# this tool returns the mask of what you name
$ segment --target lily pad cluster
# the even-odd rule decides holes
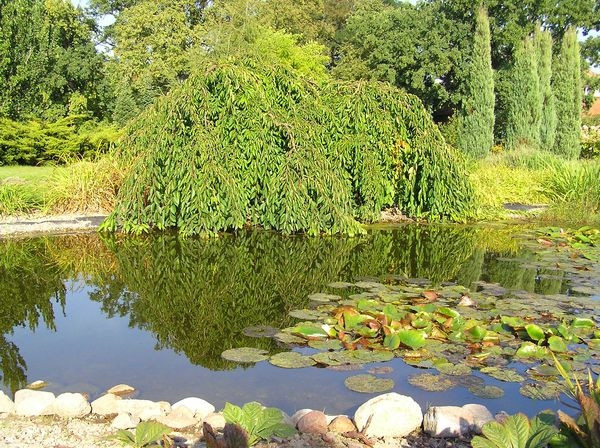
[[[535,257],[513,262],[527,263],[540,272],[557,272],[556,277],[569,283],[566,293],[547,295],[512,290],[495,283],[477,282],[471,289],[453,283],[435,288],[427,279],[388,279],[386,284],[369,278],[356,282],[337,282],[329,284],[326,291],[311,294],[305,308],[290,311],[289,315],[299,320],[297,324],[278,332],[254,331],[274,338],[285,346],[301,347],[302,353],[288,352],[270,356],[270,363],[285,368],[316,366],[350,371],[373,362],[386,362],[398,357],[413,366],[429,370],[425,373],[409,376],[408,383],[426,390],[439,391],[458,386],[467,388],[472,394],[485,398],[497,398],[503,396],[502,383],[519,383],[521,395],[534,399],[550,399],[561,393],[560,376],[553,363],[558,362],[573,376],[584,375],[589,367],[594,372],[600,371],[600,330],[597,319],[598,267],[590,260],[598,254],[596,229],[584,228],[570,237],[569,244],[561,244],[566,234],[549,235],[547,229],[536,233],[530,241]],[[394,380],[362,374],[347,378],[345,385],[352,390],[368,393],[388,391],[394,387]],[[588,252],[584,255],[577,244],[585,244]],[[263,360],[266,354],[258,353],[255,358]],[[484,378],[498,383],[488,385]]]

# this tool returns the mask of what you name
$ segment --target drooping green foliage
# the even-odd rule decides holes
[[[90,157],[107,151],[112,147],[119,136],[118,130],[112,126],[95,122],[85,115],[70,115],[54,121],[30,120],[26,122],[21,122],[0,118],[0,165],[11,165],[15,164],[28,165],[37,165],[46,162],[60,162],[73,157]]]
[[[553,152],[568,158],[578,158],[580,151],[581,109],[582,105],[581,79],[579,46],[575,29],[570,29],[563,37],[562,45],[553,65],[553,89],[555,96],[557,123],[555,140]]]
[[[463,115],[461,119],[461,128],[458,141],[459,147],[464,153],[479,157],[483,157],[489,153],[494,143],[494,107],[495,103],[494,86],[494,75],[491,63],[491,51],[489,22],[486,9],[481,8],[477,14],[473,52],[465,81],[465,88],[467,92],[463,101]]]
[[[551,81],[552,77],[552,35],[547,31],[538,31],[534,35],[538,53],[538,72],[540,93],[539,98],[541,103],[540,136],[539,141],[541,150],[550,150],[554,145],[556,127],[557,121],[554,95],[552,91]]]
[[[248,440],[248,446],[254,446],[259,440],[269,440],[272,436],[281,437],[290,437],[296,433],[295,428],[285,423],[283,415],[281,411],[275,408],[267,408],[256,402],[250,402],[241,407],[226,402],[223,412],[224,417],[229,424],[235,424],[239,425],[247,432]],[[242,446],[237,444],[234,446]]]
[[[375,221],[383,207],[398,206],[405,214],[436,219],[465,219],[471,200],[471,188],[461,158],[448,147],[417,98],[379,83],[331,84],[316,85],[303,77],[282,67],[263,68],[249,61],[232,63],[217,63],[203,73],[195,74],[180,88],[158,102],[131,125],[123,147],[124,155],[132,158],[133,168],[121,191],[118,204],[104,228],[121,225],[125,231],[143,232],[153,228],[178,228],[183,234],[205,234],[230,229],[238,229],[249,224],[291,233],[300,231],[354,234],[362,231],[356,219]]]
[[[92,41],[93,23],[89,21],[67,0],[1,0],[0,5],[0,115],[16,119],[23,119],[33,116],[56,119],[67,114],[70,99],[73,94],[83,95],[87,100],[91,111],[97,116],[101,116],[104,108],[103,57],[97,53]]]
[[[504,103],[506,108],[505,141],[507,148],[513,149],[520,145],[526,145],[535,147],[539,145],[541,111],[540,91],[537,64],[537,52],[532,38],[527,37],[517,48],[515,52],[513,65],[509,73],[510,84]]]
[[[520,413],[509,417],[503,422],[499,423],[495,421],[488,423],[483,426],[483,436],[476,436],[472,441],[472,447],[477,448],[545,448],[558,431],[554,424],[555,417],[552,413],[544,412],[539,414],[530,421],[525,415]]]

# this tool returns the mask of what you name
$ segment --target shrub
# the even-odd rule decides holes
[[[27,165],[36,165],[48,162],[63,162],[67,158],[75,156],[88,158],[98,154],[107,152],[113,146],[119,136],[118,130],[110,125],[89,120],[86,115],[71,115],[53,122],[46,122],[39,120],[31,120],[27,122],[18,122],[4,118],[0,119],[0,165],[22,164]]]
[[[566,163],[561,166],[555,166],[550,168],[550,173],[547,177],[544,183],[546,193],[555,203],[562,203],[577,204],[578,207],[591,212],[596,212],[600,211],[600,188],[598,188],[598,180],[600,177],[600,161],[573,161],[575,162]]]
[[[344,83],[327,82],[317,85],[304,77],[277,65],[269,68],[241,59],[238,63],[216,62],[206,71],[191,76],[183,85],[158,101],[129,126],[120,154],[133,166],[120,192],[115,210],[103,228],[112,229],[121,224],[125,231],[143,232],[153,228],[178,228],[183,234],[209,234],[250,224],[291,233],[300,231],[354,234],[363,231],[356,220],[377,221],[382,207],[397,206],[409,215],[437,219],[465,219],[471,207],[472,191],[461,157],[448,146],[418,98],[386,85],[372,82]]]
[[[600,158],[600,128],[598,127],[588,128],[584,127],[581,138],[581,158],[587,159],[591,159]]]

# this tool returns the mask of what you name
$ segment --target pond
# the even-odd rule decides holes
[[[327,286],[333,282],[382,282],[390,285],[405,282],[416,285],[462,285],[474,291],[502,286],[524,300],[558,300],[581,294],[583,311],[593,306],[600,290],[596,270],[561,266],[542,252],[527,228],[507,225],[473,226],[428,226],[411,224],[373,228],[362,238],[284,236],[266,231],[249,231],[214,239],[180,239],[170,234],[141,237],[104,237],[94,234],[0,240],[0,387],[10,393],[34,380],[45,379],[51,392],[86,392],[94,399],[116,383],[135,385],[141,398],[174,402],[187,396],[199,396],[221,408],[226,400],[238,404],[256,400],[290,413],[303,408],[323,409],[330,414],[349,413],[373,395],[351,391],[343,384],[347,377],[371,371],[395,381],[394,391],[414,397],[422,406],[452,404],[483,403],[493,411],[524,411],[531,415],[541,410],[564,408],[557,400],[533,400],[519,394],[520,383],[503,382],[474,370],[472,376],[504,390],[503,397],[492,399],[473,395],[464,383],[445,391],[427,391],[408,383],[408,377],[432,371],[404,362],[401,358],[355,367],[351,370],[316,367],[293,369],[278,368],[266,361],[241,365],[221,358],[223,350],[251,346],[275,353],[286,349],[274,338],[256,338],[248,328],[255,326],[289,327],[300,321],[289,315],[290,311],[314,307],[309,294],[334,292],[345,297],[361,292],[354,286],[341,290]],[[512,362],[509,367],[525,375],[528,365]],[[597,351],[592,353],[588,363],[595,367]],[[295,350],[310,354],[316,351],[306,347]]]

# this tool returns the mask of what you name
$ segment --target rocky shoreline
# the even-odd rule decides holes
[[[0,390],[0,446],[13,447],[65,448],[74,447],[114,447],[123,445],[108,438],[119,430],[133,430],[142,421],[156,421],[171,428],[170,438],[176,447],[195,447],[244,448],[237,444],[233,444],[222,434],[227,422],[223,412],[218,412],[213,405],[198,397],[189,397],[172,404],[165,401],[154,402],[149,400],[128,398],[136,389],[126,385],[118,385],[108,390],[105,394],[90,402],[84,393],[64,393],[56,396],[52,393],[40,390],[24,389],[15,392],[14,401]],[[410,397],[394,393],[387,393],[370,399],[361,405],[352,417],[344,415],[335,416],[311,409],[302,409],[290,416],[282,413],[283,422],[297,430],[296,434],[288,438],[272,438],[256,445],[265,448],[336,447],[343,448],[468,447],[470,438],[480,432],[484,424],[502,416],[493,416],[486,407],[478,404],[468,404],[464,406],[430,406],[423,415],[421,407]],[[205,442],[207,426],[213,430],[220,445]]]

